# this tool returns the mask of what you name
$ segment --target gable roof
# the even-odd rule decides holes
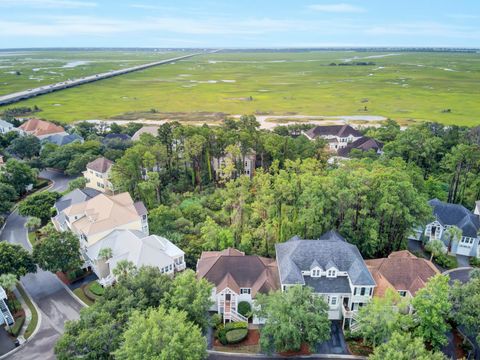
[[[55,124],[45,121],[38,119],[34,118],[28,120],[18,127],[26,132],[35,136],[43,136],[51,134],[60,133],[65,132],[64,128]]]
[[[72,229],[77,233],[84,233],[86,236],[114,229],[120,226],[140,220],[140,216],[129,193],[125,192],[117,195],[107,195],[102,193],[86,201],[76,204],[71,205],[63,211],[68,216],[81,216],[78,220],[71,222]]]
[[[454,225],[458,227],[462,230],[463,236],[477,238],[480,227],[480,217],[474,214],[463,206],[458,204],[452,204],[443,202],[437,199],[433,199],[428,202],[433,209],[433,213],[438,221],[444,226],[447,225]]]
[[[110,140],[117,140],[126,141],[131,140],[131,138],[128,134],[116,133],[109,133],[102,139],[102,143],[108,142]]]
[[[296,237],[284,243],[280,243],[275,245],[280,278],[282,284],[306,284],[301,271],[309,271],[311,264],[315,261],[319,264],[321,268],[326,269],[333,266],[342,272],[347,272],[351,282],[354,285],[375,286],[375,282],[367,268],[360,253],[355,245],[350,244],[339,234],[335,231],[329,231],[321,236],[318,240],[300,240]]]
[[[114,162],[104,157],[100,157],[90,162],[86,165],[86,168],[100,173],[106,173],[111,167],[114,163]]]
[[[383,296],[388,288],[398,291],[403,290],[409,291],[413,297],[418,290],[424,287],[429,278],[434,276],[440,273],[436,267],[429,261],[422,258],[418,258],[407,250],[392,253],[386,258],[366,260],[367,265],[377,283],[374,293],[375,296]]]
[[[144,266],[155,266],[161,268],[170,265],[175,257],[183,256],[184,252],[166,238],[155,235],[146,236],[141,231],[133,230],[114,230],[103,238],[87,248],[87,253],[90,259],[97,259],[101,249],[106,248],[112,249],[112,257],[108,260],[111,269],[115,268],[116,264],[119,260],[124,260],[132,261],[137,267]]]
[[[47,137],[42,140],[43,143],[47,142],[56,144],[62,146],[60,145],[65,145],[71,143],[75,141],[83,141],[83,139],[80,135],[76,134],[55,134]]]
[[[350,143],[345,147],[338,150],[338,155],[340,156],[347,157],[351,150],[356,149],[364,151],[374,150],[377,151],[383,149],[383,143],[369,137],[362,137]]]
[[[154,136],[158,136],[158,132],[159,126],[143,126],[143,127],[136,131],[133,135],[131,139],[134,141],[139,140],[142,133],[148,133]]]
[[[206,279],[215,285],[217,293],[222,291],[227,287],[239,294],[240,288],[251,288],[251,294],[253,298],[258,292],[265,293],[278,289],[279,285],[278,278],[278,272],[275,260],[257,256],[248,256],[237,250],[231,248],[218,252],[203,252],[197,264],[197,277]]]
[[[361,137],[362,135],[360,132],[349,125],[345,124],[346,125],[335,125],[321,126],[317,126],[305,132],[306,136],[312,139],[323,136],[330,136],[347,137],[351,135],[355,137]]]
[[[94,189],[89,188],[79,189],[77,188],[59,198],[55,203],[55,207],[59,213],[71,205],[86,201],[100,194],[100,192]]]
[[[12,128],[14,128],[13,124],[2,119],[0,119],[0,128],[14,129]]]

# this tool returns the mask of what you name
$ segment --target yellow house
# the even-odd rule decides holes
[[[109,180],[110,170],[114,163],[104,157],[100,157],[86,165],[86,171],[83,172],[83,176],[87,181],[86,187],[92,188],[101,192],[109,194],[113,193],[113,186]]]

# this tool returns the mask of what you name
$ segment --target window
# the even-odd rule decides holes
[[[170,264],[169,267],[170,272],[173,268],[173,264]]]
[[[337,296],[331,296],[330,299],[330,305],[332,306],[336,306],[337,304],[337,300],[338,300]]]
[[[241,288],[240,290],[240,294],[251,294],[251,289],[249,288]]]
[[[405,297],[407,293],[406,291],[398,291],[399,295],[403,297]]]
[[[364,296],[366,292],[366,288],[365,287],[361,287],[360,294],[362,296]]]
[[[370,296],[374,295],[373,294],[373,288],[368,289],[370,290],[369,293]]]
[[[327,277],[336,277],[336,270],[334,269],[329,269],[327,272]]]
[[[319,277],[321,276],[321,272],[320,269],[313,269],[311,272],[311,277]]]

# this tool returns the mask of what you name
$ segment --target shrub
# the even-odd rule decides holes
[[[245,301],[241,301],[238,305],[238,313],[248,318],[250,318],[252,314],[252,309],[250,303],[249,303]]]
[[[456,257],[444,254],[442,254],[435,257],[435,262],[440,266],[448,269],[452,269],[456,267],[457,267],[457,262]]]
[[[225,329],[227,332],[231,330],[238,329],[246,329],[248,328],[248,324],[244,322],[232,322],[225,324]]]
[[[248,324],[244,322],[232,322],[230,323],[224,324],[220,324],[217,328],[217,337],[222,345],[225,345],[230,343],[228,339],[227,338],[228,333],[235,330],[246,330],[248,334]]]
[[[222,323],[222,315],[220,314],[216,313],[211,316],[211,324],[216,330]]]
[[[23,315],[15,319],[15,322],[11,327],[9,331],[12,336],[17,338],[22,328],[25,321],[25,316]]]
[[[480,258],[475,257],[471,257],[469,262],[472,267],[480,267]]]
[[[235,329],[228,331],[226,334],[226,339],[229,344],[235,344],[240,342],[246,338],[248,334],[248,329]]]
[[[105,290],[96,280],[89,285],[89,289],[94,295],[99,296],[103,296],[104,292],[105,294]]]

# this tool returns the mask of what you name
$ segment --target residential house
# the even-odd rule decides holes
[[[156,137],[158,134],[158,132],[159,126],[144,126],[138,130],[133,135],[131,139],[132,141],[136,141],[140,139],[140,137],[143,133],[147,133],[152,135]]]
[[[126,192],[115,195],[99,194],[83,202],[73,203],[59,212],[52,220],[57,230],[62,231],[70,230],[80,238],[81,247],[84,248],[92,245],[106,236],[114,230],[120,229],[137,230],[142,232],[147,236],[149,233],[147,211],[142,202],[136,202],[134,203],[129,193]]]
[[[256,165],[256,153],[252,150],[239,160],[242,162],[241,167],[242,174],[246,175],[251,178],[253,177],[255,171]],[[222,176],[222,172],[229,161],[234,163],[234,157],[230,154],[225,154],[224,156],[218,157],[212,157],[212,167],[214,175],[217,180]],[[238,176],[237,172],[235,169],[230,176],[230,177],[234,178]]]
[[[6,302],[7,298],[7,295],[4,289],[0,285],[0,325],[4,325],[11,326],[15,323],[14,318],[9,309]]]
[[[77,188],[59,198],[55,203],[54,207],[55,207],[57,214],[61,214],[64,210],[72,205],[84,202],[100,194],[100,192],[94,189],[89,188],[79,189]],[[65,221],[60,221],[62,225]],[[66,228],[62,227],[63,230],[66,230]]]
[[[374,291],[374,297],[383,297],[388,288],[398,292],[400,296],[410,298],[414,296],[419,289],[423,288],[430,278],[440,273],[438,269],[428,259],[419,258],[406,250],[400,251],[393,252],[386,258],[374,259],[365,261],[367,266],[371,273],[377,285]]]
[[[105,286],[113,284],[116,280],[113,271],[119,261],[126,260],[133,263],[136,267],[147,266],[151,266],[159,268],[161,272],[173,276],[174,272],[183,271],[186,267],[184,257],[184,252],[166,238],[155,235],[146,236],[146,234],[137,230],[114,230],[97,242],[82,249],[83,256],[86,261],[86,267],[91,267],[99,279],[99,283]],[[107,258],[102,257],[101,249],[110,249],[112,255]]]
[[[83,172],[83,175],[87,182],[86,186],[97,190],[101,192],[108,193],[113,193],[113,186],[109,179],[111,167],[113,166],[114,162],[104,157],[99,157],[86,165],[86,171]]]
[[[353,142],[361,138],[362,134],[357,130],[350,126],[351,125],[339,125],[317,126],[303,133],[308,139],[313,140],[318,138],[322,138],[326,140],[328,144],[330,150],[335,152],[343,148],[347,147],[348,144]]]
[[[363,152],[372,151],[378,154],[382,154],[383,143],[369,137],[362,137],[350,143],[346,147],[340,148],[337,152],[338,156],[341,157],[348,158],[351,151],[355,149]]]
[[[302,240],[298,237],[294,237],[286,242],[275,245],[281,286],[282,291],[288,291],[288,287],[296,285],[308,286],[312,288],[314,293],[324,297],[329,307],[328,318],[332,320],[342,320],[351,324],[358,309],[371,300],[376,284],[365,263],[357,247],[349,243],[335,231],[329,231],[316,240]]]
[[[102,144],[105,144],[111,141],[122,141],[120,142],[130,141],[131,139],[131,138],[128,134],[116,133],[108,133],[102,140]]]
[[[437,199],[433,199],[429,201],[434,217],[434,221],[426,225],[423,233],[427,240],[427,242],[434,239],[442,240],[449,252],[455,255],[472,256],[480,257],[480,249],[479,245],[480,237],[479,233],[480,229],[480,216],[459,204],[452,204],[441,201]],[[456,226],[462,230],[462,236],[459,241],[453,240],[446,236],[446,230],[452,226]],[[416,240],[421,240],[421,236],[417,233]]]
[[[478,201],[476,201],[475,205],[474,214],[478,216],[480,216],[480,200]]]
[[[214,303],[211,310],[223,315],[224,321],[246,321],[247,319],[238,313],[238,304],[243,301],[247,302],[254,306],[254,299],[258,293],[262,293],[266,294],[279,288],[279,279],[277,266],[275,260],[257,256],[248,256],[241,252],[235,249],[230,248],[222,251],[218,251],[202,252],[201,256],[197,263],[197,277],[206,279],[215,286],[212,292],[212,299]],[[253,323],[261,323],[262,319],[254,318]]]
[[[11,131],[14,131],[15,127],[11,123],[4,120],[0,119],[0,134],[5,134]]]
[[[66,145],[75,142],[79,142],[83,144],[84,140],[80,135],[76,134],[58,133],[60,134],[54,134],[46,137],[42,139],[42,144],[48,143],[52,143],[57,145],[60,146]]]
[[[41,140],[54,134],[68,135],[63,127],[57,125],[43,120],[34,118],[26,121],[18,128],[24,133],[28,135],[32,135],[36,137]]]

